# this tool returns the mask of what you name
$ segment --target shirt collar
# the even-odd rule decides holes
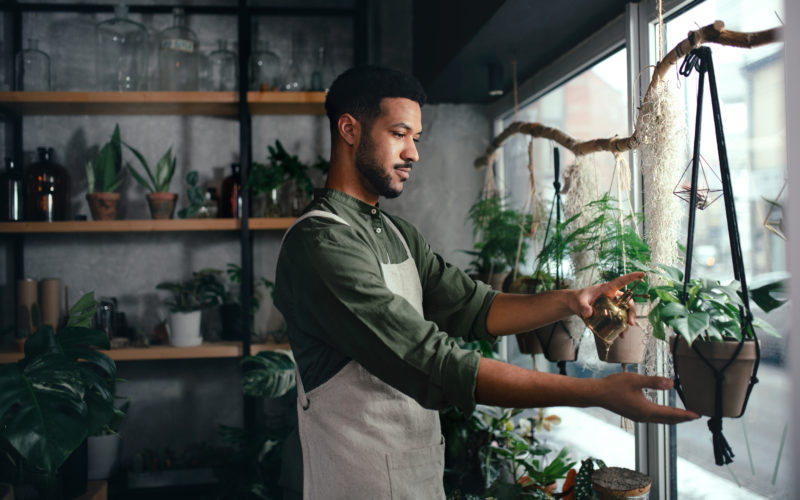
[[[379,203],[373,206],[345,193],[335,189],[325,188],[314,189],[314,200],[326,199],[327,200],[344,204],[346,206],[364,213],[370,214],[373,209],[380,209]]]

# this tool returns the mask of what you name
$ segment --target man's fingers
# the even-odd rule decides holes
[[[606,283],[607,290],[611,290],[612,288],[614,292],[619,290],[628,284],[645,276],[643,272],[634,272],[616,278]]]
[[[656,406],[651,415],[645,418],[646,422],[666,424],[676,424],[696,419],[701,416],[691,411],[671,407],[654,405]]]

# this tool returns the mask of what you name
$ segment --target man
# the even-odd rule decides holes
[[[612,295],[640,274],[628,275],[603,285],[531,295],[498,294],[482,283],[477,283],[435,254],[411,224],[380,211],[378,198],[399,196],[419,156],[415,144],[422,134],[421,107],[426,97],[418,81],[403,73],[375,67],[359,67],[341,74],[331,87],[325,103],[331,129],[331,164],[326,186],[286,234],[277,264],[275,303],[286,319],[290,343],[298,365],[298,423],[303,465],[303,494],[305,498],[443,498],[443,444],[436,410],[455,404],[469,413],[477,403],[510,407],[600,406],[635,420],[671,423],[697,418],[694,413],[655,405],[644,397],[642,388],[666,389],[672,386],[669,379],[619,373],[602,379],[580,379],[527,370],[460,349],[450,336],[495,340],[498,336],[528,331],[574,314],[591,315],[591,303],[602,294]]]

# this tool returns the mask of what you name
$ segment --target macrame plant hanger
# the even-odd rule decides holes
[[[555,209],[555,236],[559,241],[561,237],[561,222],[562,208],[560,174],[560,161],[558,148],[553,148],[554,154],[554,180],[553,185],[555,190],[554,197],[551,208],[545,233],[545,239],[542,245],[542,249],[547,247],[547,239],[553,218],[553,213]],[[562,319],[550,325],[550,335],[547,339],[547,343],[542,345],[543,349],[547,357],[549,354],[549,348],[555,334],[556,330],[559,326],[569,333],[567,326]],[[563,280],[561,267],[562,255],[558,255],[555,264],[555,284],[557,290],[561,285]],[[566,361],[562,360],[555,361],[561,375],[566,375]],[[577,356],[579,346],[575,346],[575,359]]]
[[[715,461],[717,465],[725,465],[731,463],[734,455],[722,432],[722,417],[723,385],[727,368],[738,358],[747,336],[752,335],[756,350],[756,359],[741,413],[736,417],[741,417],[745,410],[753,387],[758,382],[757,375],[760,359],[760,347],[752,324],[753,316],[750,309],[748,292],[743,261],[742,251],[734,202],[733,191],[720,110],[720,106],[710,47],[700,47],[687,54],[679,73],[687,78],[694,69],[699,73],[696,121],[692,165],[691,189],[683,293],[683,303],[686,303],[688,296],[688,284],[690,280],[697,201],[698,174],[700,158],[701,123],[705,76],[708,75],[712,107],[727,223],[735,279],[741,283],[742,304],[739,308],[742,330],[739,345],[729,361],[721,369],[716,369],[700,352],[695,343],[692,348],[715,375],[715,415],[708,420],[708,427],[712,433]],[[684,400],[682,386],[677,373],[676,343],[674,341],[672,351],[675,368],[675,388],[680,397]]]

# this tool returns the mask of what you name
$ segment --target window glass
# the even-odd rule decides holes
[[[506,118],[503,125],[507,128],[513,121],[536,122],[559,129],[580,141],[628,135],[626,52],[623,48],[531,103],[521,107],[516,114]],[[634,445],[633,426],[616,415],[600,409],[553,408],[545,411],[560,416],[562,422],[551,430],[550,437],[560,445],[568,446],[576,460],[590,456],[603,458],[610,465],[634,468]],[[535,139],[533,143],[533,161],[535,186],[543,211],[542,225],[546,227],[554,197],[554,146],[559,148],[561,172],[560,181],[563,189],[564,173],[575,161],[575,155],[549,139]],[[526,206],[530,192],[528,165],[529,136],[517,134],[505,142],[503,147],[504,185],[508,205],[520,210]],[[600,362],[592,334],[578,321],[583,332],[576,361],[566,362],[566,374],[579,377],[599,377],[621,370],[621,365]],[[610,191],[616,162],[609,152],[586,155],[583,168],[588,169],[594,183],[594,198],[599,198]],[[508,343],[509,361],[517,365],[556,373],[560,369],[541,354],[533,356],[521,353],[517,342],[511,337]],[[531,273],[540,245],[532,246],[521,266],[523,272]],[[570,262],[565,258],[564,265],[568,276],[572,274]],[[562,197],[566,203],[569,193]]]
[[[742,49],[710,44],[721,103],[721,109],[747,280],[750,289],[785,272],[785,241],[774,233],[779,230],[781,211],[766,200],[785,202],[787,194],[783,188],[786,173],[785,156],[784,80],[782,43],[751,49]],[[724,433],[735,454],[734,463],[726,467],[716,467],[706,418],[677,426],[677,487],[680,498],[790,498],[791,457],[782,445],[788,423],[788,402],[791,398],[789,376],[785,361],[788,332],[788,307],[784,306],[765,315],[754,305],[754,314],[766,319],[782,333],[782,339],[761,333],[762,359],[758,374],[759,382],[754,388],[745,415],[739,419],[723,419]],[[779,25],[784,4],[779,0],[708,0],[666,23],[667,48],[673,48],[690,31],[719,19],[725,22],[726,28],[738,31],[758,31]],[[724,207],[721,199],[697,214],[692,274],[724,281],[734,279]],[[698,74],[694,73],[687,78],[680,77],[679,90],[686,109],[686,165],[690,160],[696,112]],[[718,158],[707,80],[700,151],[712,171],[718,172]],[[704,483],[716,485],[712,494],[696,487],[701,473],[712,479]],[[682,244],[686,243],[688,204],[684,206]],[[709,187],[714,188],[716,174],[708,173]]]

